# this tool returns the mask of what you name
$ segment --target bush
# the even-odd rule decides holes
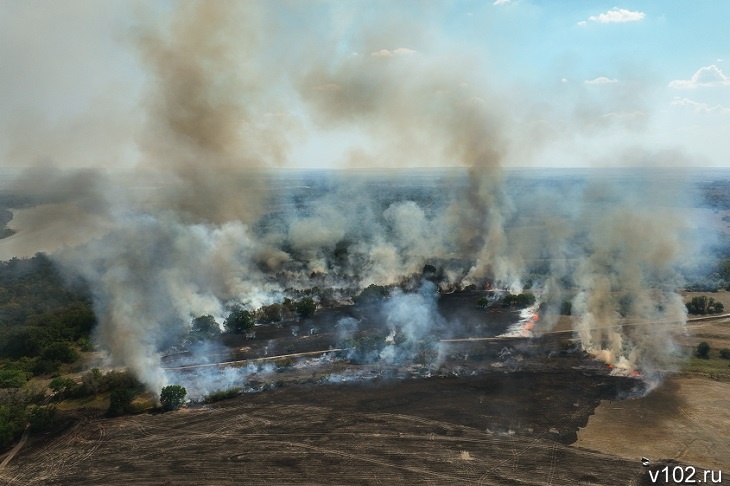
[[[78,360],[79,356],[78,352],[74,349],[66,342],[56,342],[45,347],[41,354],[41,359],[48,361],[64,363],[72,363]]]
[[[482,297],[477,300],[477,305],[481,308],[483,309],[486,308],[489,304],[488,298]]]
[[[137,380],[135,376],[128,371],[117,371],[113,370],[102,376],[101,383],[100,392],[111,391],[121,389],[130,389],[140,387],[141,383]]]
[[[721,358],[730,360],[730,349],[726,348],[719,350],[719,354]]]
[[[21,435],[25,427],[26,419],[24,408],[20,406],[0,405],[0,448],[4,448],[8,446]]]
[[[388,297],[389,292],[387,287],[372,284],[364,289],[358,296],[353,299],[355,304],[360,305],[367,305],[375,303],[383,300]]]
[[[82,337],[84,338],[80,338],[77,342],[77,346],[78,345],[80,350],[84,352],[90,352],[94,350],[94,347],[92,341],[87,337]]]
[[[59,362],[42,359],[38,359],[35,363],[33,370],[33,375],[48,375],[54,373],[58,370],[60,366]]]
[[[229,315],[224,322],[224,326],[227,332],[235,334],[240,334],[245,332],[254,326],[254,319],[252,313],[239,306],[234,307]]]
[[[0,388],[21,388],[26,383],[27,379],[27,375],[24,371],[13,369],[8,369],[6,370],[0,370]]]
[[[686,304],[687,309],[689,313],[697,315],[712,314],[718,314],[724,312],[724,305],[720,302],[715,301],[714,298],[705,296],[695,296],[690,302]]]
[[[316,304],[312,298],[303,298],[297,305],[297,311],[302,318],[309,318],[315,315],[316,308]]]
[[[709,358],[710,345],[706,342],[700,342],[697,347],[696,353],[698,358],[707,359]]]
[[[72,393],[77,386],[76,382],[72,379],[67,378],[57,377],[50,382],[49,387],[53,392],[59,394],[63,394],[68,392]]]
[[[112,391],[110,397],[110,404],[107,413],[108,416],[113,417],[122,415],[131,411],[131,404],[134,398],[135,394],[134,390],[130,388],[120,388]]]
[[[206,315],[195,318],[192,322],[191,335],[201,339],[205,339],[217,336],[220,332],[220,328],[212,315]]]
[[[518,295],[510,294],[505,297],[502,302],[504,306],[515,306],[519,308],[527,307],[534,304],[536,300],[535,296],[531,293],[516,294]]]
[[[560,314],[568,316],[572,315],[572,302],[569,300],[564,300],[561,305]]]
[[[282,320],[283,307],[282,304],[276,303],[271,305],[262,307],[257,313],[258,317],[261,322],[266,323],[278,322]]]
[[[82,386],[78,389],[80,395],[93,395],[101,392],[103,385],[103,375],[98,368],[93,368],[82,376]]]
[[[176,410],[180,408],[184,402],[187,393],[184,387],[177,385],[168,385],[170,386],[163,387],[160,394],[160,400],[163,410],[168,411]]]
[[[29,423],[31,432],[39,432],[47,430],[53,427],[56,423],[57,410],[55,406],[32,406],[27,415],[27,419]]]
[[[236,387],[225,390],[219,390],[209,394],[203,399],[204,403],[212,403],[227,399],[233,398],[237,396],[241,393],[241,389]]]

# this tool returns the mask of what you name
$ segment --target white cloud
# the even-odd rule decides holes
[[[612,79],[605,77],[598,77],[597,78],[590,80],[586,80],[584,84],[597,85],[614,84],[618,83],[618,79]]]
[[[699,113],[730,115],[730,108],[726,108],[721,105],[710,106],[709,104],[700,102],[687,98],[675,97],[670,104],[673,106],[691,108],[694,112]]]
[[[691,89],[699,87],[711,87],[730,86],[730,79],[715,65],[711,65],[700,68],[697,72],[695,72],[689,80],[675,80],[669,83],[669,88],[686,89]]]
[[[587,21],[602,23],[623,23],[643,20],[645,17],[645,12],[625,10],[625,9],[614,8],[596,16],[590,16]],[[588,23],[585,21],[581,21],[577,23],[580,26],[584,26]]]
[[[495,0],[493,4],[494,5],[496,6],[505,5],[510,3],[514,0]]]
[[[398,56],[411,55],[417,51],[407,48],[398,48],[393,50],[383,49],[371,53],[371,56],[385,58]]]

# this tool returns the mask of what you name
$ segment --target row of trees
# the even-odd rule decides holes
[[[686,304],[687,309],[689,313],[697,315],[714,314],[718,314],[724,312],[724,305],[720,302],[714,300],[714,298],[706,296],[697,296],[692,298],[690,302]]]
[[[286,299],[283,304],[276,303],[259,309],[253,312],[240,306],[235,306],[225,320],[224,325],[225,332],[233,334],[242,334],[252,329],[256,321],[265,323],[281,321],[285,317],[296,315],[302,318],[310,318],[316,313],[317,303],[311,298],[307,297],[296,302]],[[220,334],[220,328],[212,315],[203,315],[192,320],[191,336],[198,339],[206,339]]]
[[[509,294],[503,298],[501,302],[503,307],[511,307],[524,308],[533,305],[536,301],[536,297],[531,293],[522,293],[520,294]],[[482,297],[477,300],[477,305],[483,309],[489,306],[490,301],[486,297]]]

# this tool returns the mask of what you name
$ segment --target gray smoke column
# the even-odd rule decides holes
[[[211,313],[221,323],[225,316],[225,302],[234,301],[256,307],[270,303],[279,286],[268,283],[259,270],[259,261],[273,258],[271,251],[253,240],[246,222],[255,222],[267,197],[267,175],[255,171],[280,161],[286,148],[284,127],[267,117],[266,76],[256,54],[261,40],[256,5],[233,2],[186,2],[176,5],[169,23],[139,32],[137,44],[149,76],[149,91],[143,102],[146,117],[144,133],[138,139],[145,158],[134,174],[147,185],[127,208],[116,212],[112,231],[103,237],[57,254],[57,259],[85,277],[92,286],[99,325],[96,338],[115,364],[130,367],[152,390],[159,390],[168,380],[160,366],[160,350],[176,342],[189,330],[191,318]]]
[[[387,43],[397,42],[400,36],[390,33],[379,38],[366,30],[354,47],[359,53],[333,61],[329,57],[311,63],[298,85],[302,98],[312,107],[313,119],[324,129],[355,127],[366,134],[373,145],[349,153],[352,161],[390,167],[429,166],[457,166],[467,169],[468,179],[465,187],[454,194],[453,202],[444,213],[440,233],[449,237],[439,238],[475,265],[465,273],[467,281],[489,277],[510,283],[517,279],[522,267],[509,257],[504,225],[511,215],[511,205],[503,187],[502,163],[508,146],[504,133],[510,129],[510,118],[488,80],[479,75],[466,56],[432,57],[408,46]],[[427,46],[427,42],[414,33],[412,40]]]
[[[222,302],[233,300],[257,307],[270,302],[272,289],[256,270],[245,266],[255,260],[256,244],[249,238],[244,227],[237,223],[226,224],[219,227],[208,225],[185,225],[159,217],[134,215],[117,230],[102,238],[81,247],[62,252],[56,257],[88,280],[92,285],[95,309],[99,322],[95,335],[102,348],[108,351],[113,364],[130,367],[144,383],[156,391],[167,382],[160,364],[160,350],[178,342],[189,330],[192,316],[211,314],[221,323],[226,314]]]
[[[293,131],[285,118],[276,116],[277,106],[267,88],[273,75],[268,70],[272,61],[259,54],[266,31],[257,3],[250,2],[181,2],[173,12],[169,23],[142,33],[138,40],[139,51],[151,78],[151,88],[144,101],[147,117],[145,132],[140,138],[140,146],[147,154],[143,170],[161,171],[166,180],[159,191],[157,205],[165,209],[172,209],[193,222],[205,221],[219,223],[234,220],[252,222],[260,215],[267,187],[262,173],[253,171],[282,163],[288,146],[286,134]]]
[[[612,181],[610,177],[598,178],[588,183],[581,194],[573,194],[568,203],[554,205],[554,213],[546,225],[545,251],[550,263],[550,275],[543,288],[542,300],[546,306],[539,327],[544,331],[555,324],[560,303],[565,299],[571,299],[575,330],[584,349],[613,368],[615,373],[629,374],[637,370],[653,382],[661,372],[671,371],[675,366],[678,350],[675,340],[683,330],[686,320],[686,309],[678,290],[683,282],[678,273],[679,264],[692,252],[692,243],[680,207],[685,197],[682,184],[674,180],[656,180],[653,173],[629,171],[620,176],[625,180]],[[577,293],[568,294],[563,282],[570,279]]]
[[[404,362],[409,358],[413,358],[410,354],[417,343],[428,337],[438,328],[443,326],[445,320],[437,310],[438,295],[437,288],[432,282],[424,281],[416,293],[404,293],[397,291],[383,304],[382,311],[386,324],[390,329],[390,334],[386,341],[386,345],[379,355],[386,362]],[[394,339],[398,333],[405,338],[403,347],[397,346]],[[442,350],[439,343],[436,361],[438,363],[442,354]]]

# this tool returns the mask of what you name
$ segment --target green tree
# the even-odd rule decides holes
[[[35,432],[39,432],[47,430],[53,427],[56,423],[57,410],[55,406],[32,406],[27,413],[27,419],[29,423],[31,431]]]
[[[505,297],[502,302],[503,306],[515,306],[519,308],[527,307],[534,304],[536,300],[535,296],[531,293],[522,293],[517,295],[513,294],[510,294]]]
[[[303,298],[297,305],[297,311],[302,318],[309,318],[314,316],[317,306],[315,302],[312,298]]]
[[[572,315],[572,303],[570,300],[566,300],[562,302],[560,311],[561,315],[565,315],[569,316]]]
[[[131,404],[134,398],[135,394],[134,390],[130,388],[120,388],[112,391],[110,395],[110,404],[107,413],[111,417],[123,415],[131,410]]]
[[[720,357],[724,359],[729,359],[730,361],[730,349],[726,348],[724,348],[719,351],[719,353]]]
[[[63,394],[67,392],[72,392],[76,388],[77,384],[73,379],[67,378],[57,377],[50,382],[49,387],[53,392],[59,394]]]
[[[703,341],[698,344],[696,351],[697,357],[704,359],[708,359],[709,357],[710,345],[706,342]]]
[[[8,446],[21,435],[25,427],[26,421],[26,415],[23,406],[0,405],[0,448],[4,448]]]
[[[699,315],[718,313],[722,313],[724,310],[724,305],[720,302],[716,302],[713,297],[703,296],[695,296],[686,306],[689,313]]]
[[[482,297],[477,300],[477,305],[481,308],[483,309],[486,308],[489,304],[488,298]]]
[[[356,297],[354,299],[355,304],[360,305],[367,305],[371,304],[376,303],[383,300],[388,297],[389,292],[387,287],[372,284],[366,288]]]
[[[104,385],[104,376],[98,368],[93,368],[82,376],[82,385],[80,391],[82,395],[93,395],[99,393]]]
[[[14,369],[6,369],[4,370],[0,370],[0,388],[21,388],[26,382],[28,377],[25,371]]]
[[[214,337],[220,334],[220,328],[212,315],[206,315],[195,318],[192,322],[191,334],[196,337],[203,339]]]
[[[66,342],[55,342],[45,347],[41,354],[41,358],[48,361],[67,363],[72,363],[79,359],[79,353]]]
[[[160,400],[163,410],[168,411],[179,409],[184,402],[187,392],[184,387],[177,385],[170,385],[162,388],[160,395]]]
[[[274,303],[274,304],[267,306],[262,307],[257,314],[258,314],[261,321],[265,323],[277,322],[282,320],[282,314],[283,308],[282,304]]]
[[[254,318],[250,311],[246,310],[239,306],[235,306],[232,310],[224,322],[224,326],[227,332],[235,334],[240,334],[245,332],[254,326]]]

